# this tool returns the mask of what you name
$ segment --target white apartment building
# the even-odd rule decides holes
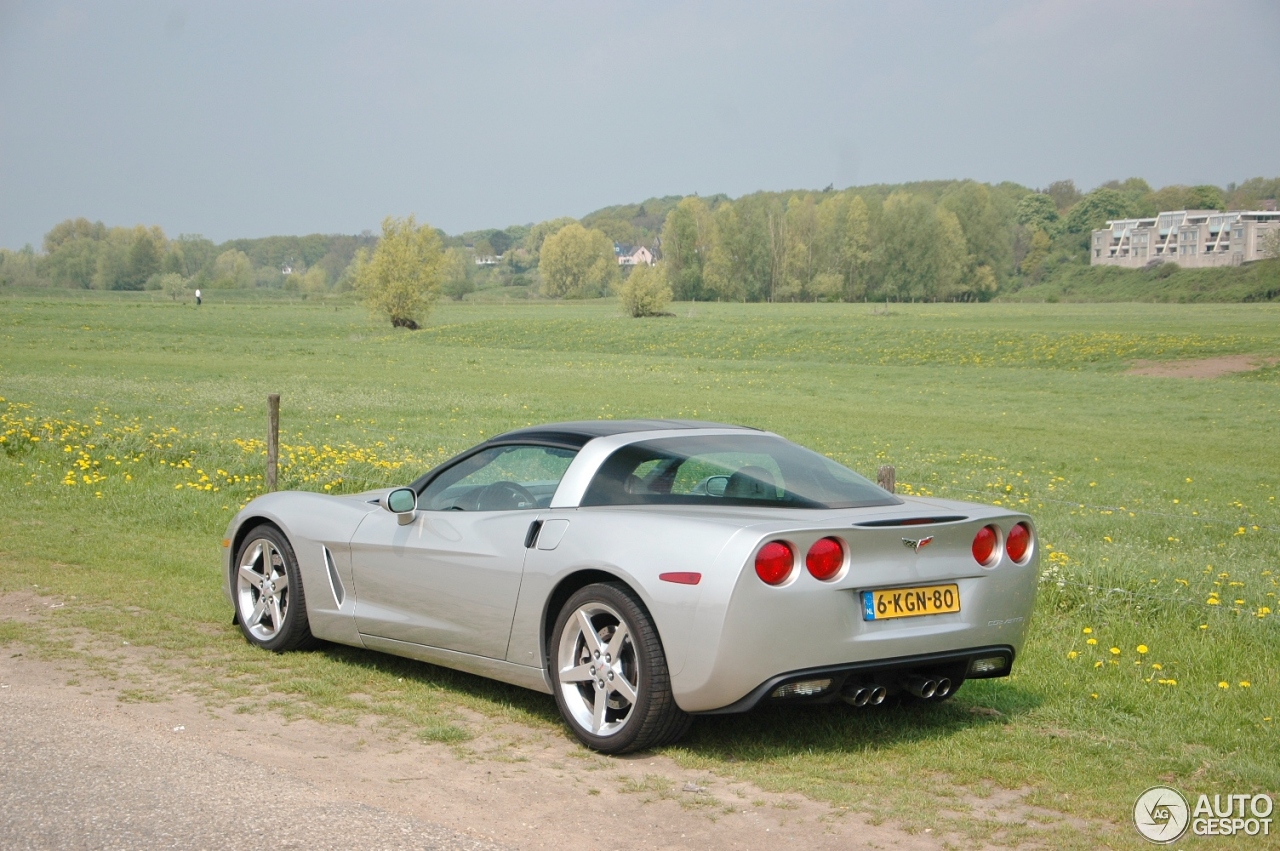
[[[1153,262],[1172,261],[1189,268],[1236,265],[1264,258],[1264,239],[1269,232],[1280,227],[1280,212],[1264,210],[1249,211],[1183,210],[1163,212],[1154,217],[1108,221],[1107,228],[1093,231],[1091,247],[1091,265],[1112,265],[1139,269]]]

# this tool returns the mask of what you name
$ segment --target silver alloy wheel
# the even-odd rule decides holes
[[[608,737],[619,733],[631,718],[641,687],[639,669],[632,637],[625,621],[613,608],[601,602],[591,601],[578,608],[566,622],[559,641],[557,662],[558,686],[566,707],[576,723],[594,736]]]
[[[237,595],[239,614],[242,624],[259,641],[269,641],[277,636],[282,628],[289,604],[288,576],[284,555],[274,543],[264,538],[256,538],[245,547],[237,572]]]

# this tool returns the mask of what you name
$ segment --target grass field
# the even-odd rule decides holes
[[[340,647],[278,658],[249,649],[235,630],[220,592],[218,539],[235,508],[260,491],[266,393],[282,393],[283,486],[347,491],[402,482],[482,438],[528,423],[602,417],[689,417],[765,426],[873,476],[879,463],[894,463],[902,490],[1020,506],[1036,517],[1044,545],[1043,578],[1031,639],[1011,679],[967,683],[955,700],[939,707],[868,712],[839,707],[700,719],[672,756],[683,763],[901,821],[908,829],[941,828],[979,841],[1059,847],[1142,847],[1129,819],[1134,798],[1152,784],[1168,782],[1188,793],[1280,792],[1280,652],[1280,504],[1280,368],[1202,382],[1126,375],[1128,362],[1229,354],[1280,355],[1280,305],[676,305],[676,318],[631,321],[611,303],[443,304],[421,332],[394,332],[354,304],[211,297],[201,309],[140,294],[36,293],[0,295],[0,506],[8,520],[0,544],[0,591],[33,591],[60,602],[32,627],[0,622],[0,640],[29,642],[46,653],[66,652],[68,630],[87,630],[156,649],[171,671],[214,701],[244,701],[343,722],[373,711],[427,739],[465,746],[473,713],[555,730],[559,722],[549,698],[430,667]],[[1040,814],[1033,824],[1001,824],[974,813],[973,801],[1011,788]]]

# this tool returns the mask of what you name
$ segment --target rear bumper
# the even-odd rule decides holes
[[[883,685],[894,691],[902,678],[912,674],[945,673],[955,684],[967,679],[1003,677],[1011,672],[1015,654],[1014,647],[1007,645],[994,645],[969,649],[818,667],[788,672],[771,677],[750,691],[747,695],[727,706],[693,713],[704,715],[734,714],[749,711],[762,702],[786,704],[831,702],[839,699],[843,689],[850,683]],[[791,683],[831,680],[819,693],[803,697],[772,697],[775,690]],[[975,661],[1002,658],[1004,663],[995,669],[974,671]]]

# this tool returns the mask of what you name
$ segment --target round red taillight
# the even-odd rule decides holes
[[[998,533],[994,526],[988,525],[979,530],[972,543],[972,554],[974,558],[980,565],[989,566],[992,562],[998,541]]]
[[[836,538],[826,537],[815,542],[809,550],[806,557],[806,566],[809,572],[816,578],[820,580],[827,580],[832,578],[840,571],[844,561],[844,552],[842,544]]]
[[[780,541],[773,541],[764,545],[757,554],[755,561],[755,569],[761,580],[770,585],[779,585],[788,579],[791,574],[794,564],[794,552],[788,544]]]
[[[1006,539],[1006,552],[1011,560],[1015,562],[1021,562],[1026,556],[1029,550],[1031,542],[1031,533],[1027,523],[1020,522],[1012,527]]]

